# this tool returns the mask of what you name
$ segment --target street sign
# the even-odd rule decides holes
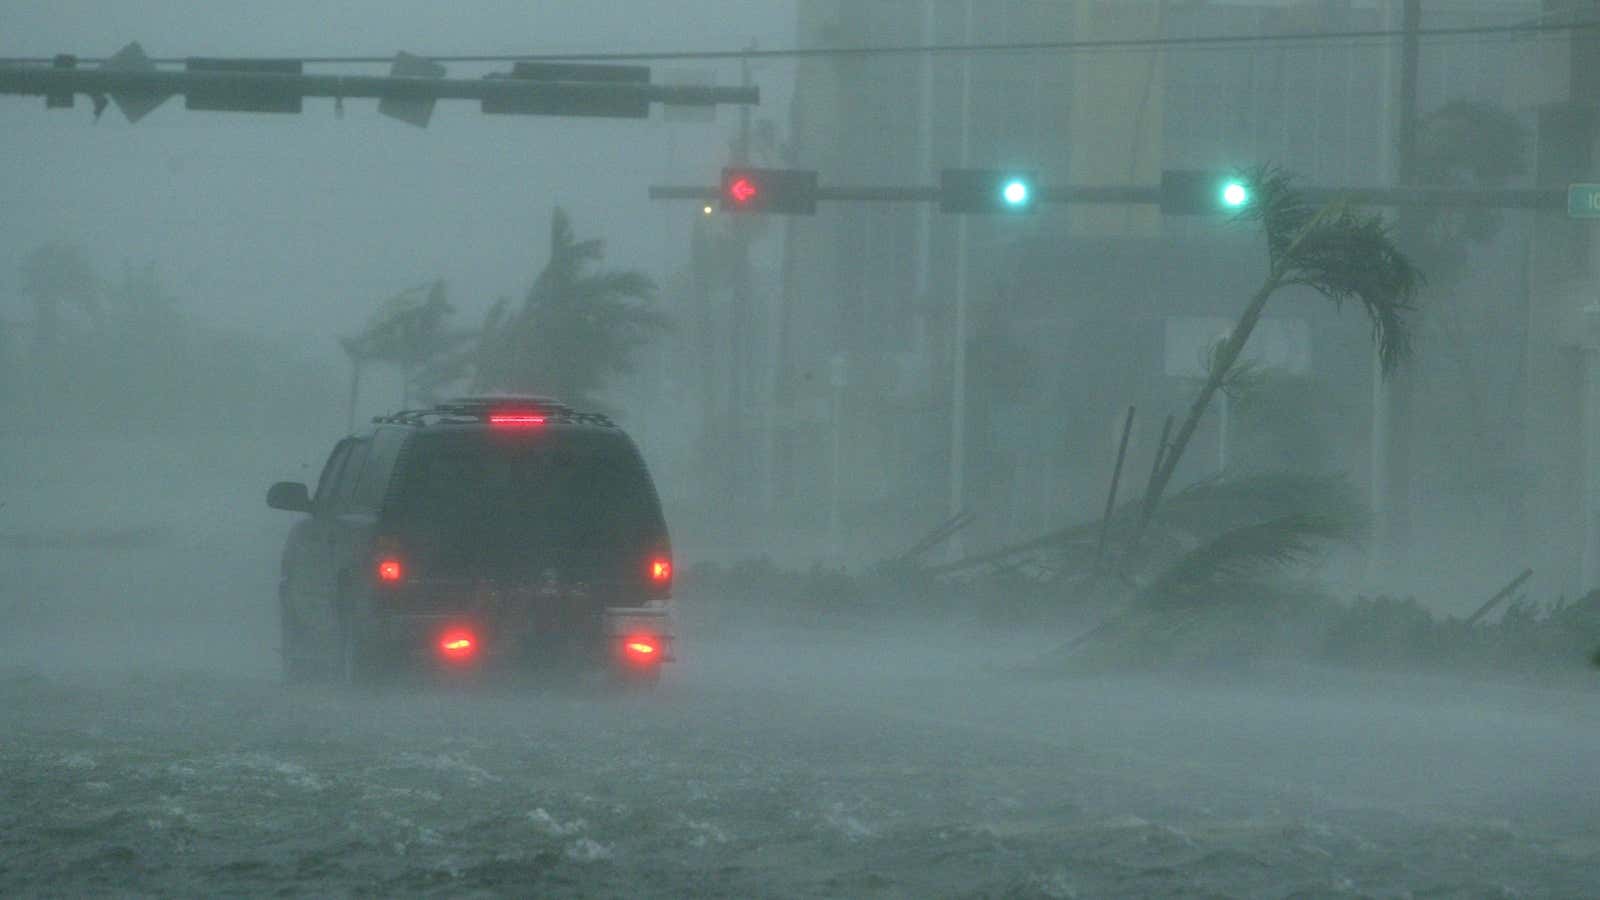
[[[378,107],[379,113],[421,128],[427,128],[437,100],[433,97],[425,95],[417,96],[394,95],[381,97]],[[390,73],[391,77],[443,79],[447,71],[445,66],[428,59],[400,51],[391,65]]]
[[[714,87],[717,83],[717,72],[713,69],[676,69],[664,71],[662,83],[673,86],[687,86]],[[663,120],[667,122],[711,122],[716,120],[716,107],[700,105],[694,106],[668,104],[663,106]]]
[[[122,112],[129,123],[137,122],[158,107],[170,96],[168,92],[145,90],[112,91],[111,98]],[[139,72],[155,71],[156,66],[145,54],[140,44],[133,41],[100,65],[102,69],[108,71]]]
[[[1590,183],[1579,183],[1569,185],[1567,194],[1568,204],[1568,213],[1570,218],[1600,218],[1600,184]]]
[[[281,76],[277,82],[261,79],[236,78],[190,88],[185,96],[186,108],[190,110],[282,113],[299,114],[302,110],[302,93],[283,76],[298,76],[303,74],[303,63],[298,60],[275,60],[188,58],[185,64],[186,71],[193,73],[215,73],[245,75],[256,74]]]
[[[514,98],[484,98],[481,110],[486,114],[518,114],[626,118],[648,118],[650,101],[642,95],[608,94],[599,91],[588,95],[575,95],[551,90],[542,95]],[[549,83],[577,83],[593,85],[648,85],[652,79],[649,66],[534,62],[515,62],[510,78]]]

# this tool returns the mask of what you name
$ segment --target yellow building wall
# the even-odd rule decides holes
[[[1069,117],[1073,136],[1071,184],[1085,186],[1128,184],[1152,185],[1159,182],[1162,156],[1163,62],[1161,51],[1146,52],[1076,52],[1073,64],[1073,99]],[[1120,40],[1161,37],[1163,3],[1084,1],[1076,5],[1075,39],[1080,40]],[[1072,234],[1139,236],[1160,234],[1160,214],[1155,206],[1082,206],[1071,211]]]

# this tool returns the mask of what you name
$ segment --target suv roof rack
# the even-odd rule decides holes
[[[580,412],[553,398],[518,394],[491,394],[456,398],[440,402],[431,408],[404,410],[372,418],[374,424],[395,424],[423,426],[433,424],[464,424],[488,422],[493,413],[510,411],[536,413],[552,423],[565,424],[585,424],[606,427],[616,427],[611,419],[603,414]]]
[[[576,412],[572,408],[554,398],[542,396],[505,393],[458,397],[438,403],[435,409],[481,409],[487,407],[527,409],[531,411],[536,409],[554,412]]]

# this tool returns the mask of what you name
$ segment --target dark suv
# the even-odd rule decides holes
[[[295,481],[273,484],[266,501],[273,508],[310,513],[289,532],[279,588],[284,676],[293,682],[322,677],[368,683],[406,665],[460,668],[556,662],[602,667],[626,682],[653,683],[673,652],[668,605],[672,568],[668,534],[652,480],[633,441],[605,416],[581,413],[548,398],[496,396],[463,399],[377,418],[370,428],[340,441],[327,459],[314,495]]]

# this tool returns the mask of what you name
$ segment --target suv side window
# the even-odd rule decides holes
[[[352,508],[364,512],[377,512],[387,491],[401,449],[410,433],[409,428],[379,428],[371,440],[366,462],[354,490]]]
[[[345,439],[336,444],[324,466],[318,480],[313,501],[314,510],[322,511],[328,508],[334,494],[334,486],[355,442],[353,439]]]
[[[371,441],[367,439],[358,439],[352,441],[344,463],[335,482],[331,498],[331,511],[343,513],[352,510],[356,486],[367,459]]]

